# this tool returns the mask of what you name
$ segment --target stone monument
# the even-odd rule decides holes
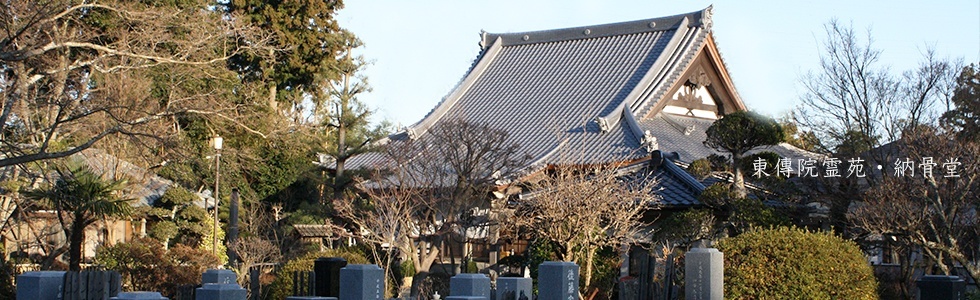
[[[538,300],[575,300],[579,299],[579,266],[571,262],[560,262],[548,261],[539,265],[538,274]]]
[[[686,299],[691,300],[723,300],[723,253],[714,248],[693,248],[686,254],[685,263],[685,291]]]

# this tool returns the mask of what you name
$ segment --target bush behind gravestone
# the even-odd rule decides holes
[[[345,259],[348,264],[366,264],[370,262],[359,249],[331,249],[319,252],[312,252],[288,261],[278,272],[276,278],[270,286],[270,292],[267,299],[274,299],[272,300],[284,299],[292,294],[293,286],[293,273],[297,271],[313,271],[314,262],[317,258],[324,257],[340,257]]]
[[[104,265],[106,269],[118,271],[123,276],[124,290],[147,291],[155,291],[160,292],[167,297],[173,297],[180,285],[200,284],[202,274],[205,270],[218,264],[218,259],[209,252],[178,244],[168,249],[163,248],[160,241],[150,238],[137,238],[132,241],[98,249],[95,259],[96,263]]]
[[[758,228],[750,230],[736,237],[722,240],[717,247],[725,254],[725,299],[759,299],[777,296],[786,299],[877,299],[877,284],[871,268],[858,246],[851,241],[845,240],[830,233],[808,231],[796,228],[779,227],[774,229],[763,230]]]

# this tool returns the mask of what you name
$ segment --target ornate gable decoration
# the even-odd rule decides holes
[[[691,116],[708,117],[715,117],[718,111],[713,98],[706,88],[712,84],[711,78],[707,73],[702,65],[697,65],[677,92],[672,100],[665,108],[667,112]]]
[[[643,112],[641,119],[647,119],[652,118],[661,113],[707,119],[715,119],[727,113],[746,109],[733,85],[726,67],[719,54],[713,38],[709,32],[687,66],[681,66],[684,71],[677,75],[670,87],[661,94],[655,105]],[[705,13],[710,15],[710,8]]]

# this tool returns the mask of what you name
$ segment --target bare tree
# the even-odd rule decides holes
[[[249,272],[252,267],[262,263],[267,263],[280,261],[282,257],[279,247],[271,241],[255,236],[251,236],[240,239],[229,246],[234,252],[238,260],[238,264],[234,266],[239,277],[239,283],[243,286],[247,286],[250,280],[251,273]]]
[[[952,134],[938,134],[930,129],[905,136],[900,142],[900,151],[912,161],[918,169],[904,170],[908,173],[886,177],[881,185],[872,189],[861,204],[847,216],[859,228],[868,233],[884,238],[892,238],[901,245],[911,246],[911,250],[920,250],[929,261],[934,264],[945,274],[949,274],[956,264],[963,266],[974,280],[980,279],[980,265],[976,262],[977,241],[980,236],[980,225],[975,214],[980,207],[980,163],[977,159],[980,154],[980,146],[976,142],[955,140]]]
[[[426,218],[418,218],[426,211],[420,208],[427,206],[426,199],[420,196],[417,188],[401,187],[385,184],[390,182],[380,173],[376,173],[370,181],[362,181],[358,187],[366,193],[367,197],[358,201],[339,201],[335,204],[335,208],[340,216],[349,222],[360,233],[358,237],[362,242],[372,245],[372,255],[377,262],[390,262],[383,267],[387,279],[391,273],[390,265],[395,249],[407,255],[417,269],[427,272],[432,263],[438,257],[438,248],[431,247],[432,243],[419,239],[422,228],[419,221]]]
[[[643,224],[640,219],[646,206],[655,196],[646,192],[638,183],[654,180],[649,178],[625,180],[614,165],[584,167],[564,166],[557,167],[529,182],[534,192],[520,201],[508,223],[512,232],[521,232],[558,243],[563,260],[585,265],[585,286],[590,286],[593,263],[593,257],[598,249],[609,246],[616,247],[633,243],[639,230]]]
[[[949,108],[959,62],[938,57],[933,49],[927,48],[918,66],[905,72],[895,72],[881,62],[882,50],[875,48],[870,30],[863,36],[848,25],[833,19],[825,25],[826,38],[823,42],[819,69],[802,76],[801,81],[804,91],[800,97],[801,103],[794,115],[795,121],[803,128],[817,136],[816,151],[826,153],[840,160],[843,171],[851,169],[851,159],[857,159],[854,167],[868,170],[867,176],[859,179],[850,175],[833,178],[807,178],[805,182],[816,197],[829,205],[831,223],[837,232],[845,234],[848,225],[846,215],[851,205],[869,186],[874,187],[882,182],[881,172],[872,171],[877,166],[882,166],[884,173],[890,172],[893,152],[890,147],[882,147],[926,126],[936,126],[942,113]]]
[[[798,110],[794,115],[799,124],[816,133],[821,143],[818,147],[827,152],[854,154],[863,152],[900,138],[903,133],[920,125],[934,125],[942,112],[949,108],[949,99],[958,67],[957,63],[937,57],[933,49],[927,49],[919,66],[899,76],[893,73],[879,61],[882,51],[873,47],[873,39],[870,32],[863,40],[854,29],[834,19],[825,25],[826,37],[820,57],[820,68],[803,76],[801,80],[804,90]],[[873,157],[879,165],[884,163],[880,157]]]
[[[453,242],[451,236],[463,236],[466,243],[466,228],[490,225],[485,223],[473,225],[470,218],[465,218],[473,208],[489,207],[492,192],[500,185],[512,180],[529,159],[519,153],[519,146],[509,141],[507,132],[460,120],[447,120],[429,129],[428,133],[418,138],[390,142],[386,147],[384,156],[387,163],[380,174],[370,181],[360,183],[358,187],[367,194],[370,205],[363,207],[346,207],[342,204],[335,204],[347,219],[370,232],[371,237],[362,237],[366,240],[393,245],[412,261],[417,273],[413,280],[412,295],[418,295],[419,286],[428,275],[432,265],[442,254],[440,249],[444,244]],[[454,253],[449,253],[450,260],[454,261]]]
[[[257,33],[235,22],[238,18],[213,11],[206,2],[184,2],[172,5],[153,5],[129,1],[56,0],[52,1],[7,1],[0,5],[0,94],[4,99],[0,104],[0,167],[69,156],[94,145],[105,138],[125,136],[124,141],[162,138],[173,127],[167,123],[184,114],[194,114],[241,124],[226,84],[238,79],[223,65],[227,57],[253,47],[261,47],[264,42]],[[247,47],[229,43],[232,37],[250,41]],[[172,81],[156,80],[165,77]]]

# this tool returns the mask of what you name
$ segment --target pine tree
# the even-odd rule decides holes
[[[945,124],[958,132],[958,138],[970,141],[976,141],[980,140],[980,66],[974,64],[964,68],[956,81],[956,86],[951,101],[955,106],[955,108],[943,114],[942,119]]]

